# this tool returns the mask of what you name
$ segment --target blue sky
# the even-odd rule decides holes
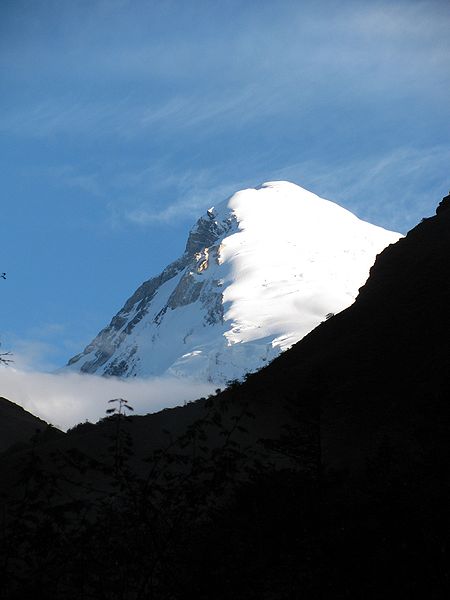
[[[241,188],[276,179],[288,179],[338,203],[375,224],[404,232],[433,210],[450,186],[450,5],[446,0],[379,2],[274,1],[2,0],[0,7],[0,77],[1,269],[9,276],[1,285],[0,337],[3,350],[12,349],[20,366],[43,370],[56,368],[84,347],[142,281],[155,274],[183,251],[188,228],[205,209]]]

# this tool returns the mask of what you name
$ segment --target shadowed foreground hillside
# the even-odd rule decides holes
[[[11,402],[4,398],[0,397],[0,454],[12,446],[28,443],[33,436],[37,431],[46,432],[46,437],[62,435],[60,431],[55,428],[48,428],[48,424],[42,420],[28,412],[19,406]]]
[[[424,220],[401,241],[387,248],[378,258],[354,306],[327,321],[266,368],[215,397],[153,415],[125,419],[119,413],[96,425],[83,425],[59,439],[34,441],[33,447],[4,455],[0,462],[5,520],[0,581],[6,598],[24,597],[39,584],[47,598],[263,599],[324,598],[446,598],[450,592],[448,530],[449,478],[450,322],[450,198],[441,202],[437,216]]]

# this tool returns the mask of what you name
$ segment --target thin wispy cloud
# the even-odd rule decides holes
[[[66,82],[64,88],[78,88],[75,96],[56,89],[50,101],[47,86],[39,96],[3,106],[0,129],[11,133],[42,136],[62,134],[77,136],[103,135],[125,137],[146,135],[155,130],[158,134],[202,126],[214,131],[244,121],[265,119],[269,115],[292,114],[293,110],[313,110],[318,98],[332,86],[336,87],[335,102],[349,90],[356,99],[366,98],[374,92],[408,96],[411,92],[439,96],[436,84],[449,83],[448,56],[449,46],[447,33],[450,20],[450,12],[438,2],[404,3],[396,6],[380,3],[370,6],[353,3],[345,4],[337,10],[329,4],[323,18],[308,3],[287,9],[281,6],[268,31],[263,25],[267,7],[260,13],[246,14],[243,22],[227,23],[217,35],[204,37],[208,22],[199,15],[203,33],[197,36],[194,31],[180,39],[176,32],[166,40],[160,38],[155,30],[149,34],[125,13],[122,25],[126,33],[110,43],[108,29],[93,30],[89,27],[83,32],[72,23],[65,36],[57,41],[62,52],[50,45],[23,46],[8,56],[7,66],[24,63],[11,77],[30,76],[28,51],[39,54],[41,77],[43,71]],[[114,27],[123,14],[120,7],[110,10],[94,2],[91,12],[100,16],[106,11]],[[105,94],[105,89],[121,83],[128,92]],[[152,20],[176,17],[156,10]],[[101,81],[105,87],[93,96],[92,85]],[[173,80],[178,82],[176,90],[171,89]],[[74,10],[79,25],[81,15]]]
[[[86,172],[82,172],[73,165],[66,164],[46,169],[40,169],[40,176],[47,176],[50,182],[54,185],[61,188],[74,188],[94,196],[103,196],[105,189],[99,179],[98,173],[90,171]],[[28,170],[28,175],[31,170]],[[36,176],[36,169],[34,173]]]
[[[90,138],[93,134],[108,138],[114,137],[128,141],[138,137],[157,134],[165,138],[173,135],[188,134],[194,130],[196,135],[204,138],[208,135],[222,131],[228,127],[237,128],[246,123],[259,120],[277,112],[280,107],[280,93],[269,93],[248,84],[243,88],[226,95],[204,94],[192,94],[146,101],[125,98],[115,101],[75,101],[65,97],[33,105],[6,107],[0,119],[0,131],[15,135],[41,138],[65,135]]]
[[[160,210],[144,204],[124,214],[131,223],[148,226],[186,217],[200,216],[200,212],[225,199],[239,189],[255,186],[268,180],[290,180],[348,208],[363,218],[391,229],[399,229],[404,233],[424,216],[433,212],[437,201],[446,191],[450,166],[450,148],[446,146],[420,148],[401,147],[384,154],[349,160],[325,167],[320,161],[307,160],[278,169],[270,168],[264,163],[260,169],[255,169],[255,179],[231,180],[227,183],[220,183],[220,173],[203,173],[198,177],[191,173],[179,174],[177,199]]]
[[[196,220],[209,208],[223,201],[243,186],[243,182],[233,182],[219,183],[217,178],[206,178],[203,172],[199,177],[194,174],[184,174],[175,194],[176,200],[167,203],[164,208],[156,208],[143,204],[139,207],[125,213],[125,217],[132,223],[145,226],[161,223],[169,223],[175,220]]]
[[[432,215],[440,197],[445,194],[449,185],[450,155],[450,148],[444,145],[428,148],[400,147],[386,154],[354,159],[325,170],[320,163],[310,161],[289,165],[277,171],[276,176],[281,179],[290,179],[302,181],[304,185],[316,193],[337,202],[370,221],[405,233],[423,217]]]
[[[450,164],[450,148],[445,145],[428,147],[399,147],[385,153],[375,153],[371,156],[350,158],[326,164],[318,160],[307,159],[277,168],[266,154],[254,155],[259,166],[252,165],[253,178],[235,178],[228,172],[215,169],[180,169],[176,171],[164,161],[155,161],[150,166],[134,170],[127,167],[88,173],[77,172],[75,168],[67,166],[50,174],[62,186],[74,187],[104,198],[112,227],[123,227],[127,224],[148,227],[185,222],[186,230],[208,208],[226,199],[239,189],[256,186],[268,180],[290,180],[348,208],[363,218],[391,229],[399,229],[404,233],[428,212],[433,210],[437,199],[447,190]]]

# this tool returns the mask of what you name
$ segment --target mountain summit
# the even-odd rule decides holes
[[[206,380],[220,384],[260,368],[303,337],[329,316],[350,306],[366,280],[376,255],[388,245],[397,241],[401,235],[364,222],[347,210],[292,183],[279,181],[266,183],[257,188],[239,191],[227,200],[210,209],[197,222],[189,233],[184,254],[156,276],[143,283],[110,322],[84,350],[69,361],[67,368],[87,373],[124,377],[168,374]]]

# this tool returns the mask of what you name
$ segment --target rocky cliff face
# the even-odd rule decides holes
[[[138,357],[134,357],[139,349],[136,343],[128,344],[124,353],[114,357],[117,349],[130,339],[136,327],[150,324],[156,331],[164,319],[166,312],[198,302],[204,317],[204,325],[214,325],[223,323],[223,313],[221,283],[217,280],[198,276],[208,269],[210,260],[219,261],[219,248],[218,241],[238,225],[233,215],[219,222],[215,218],[215,210],[209,209],[205,217],[200,218],[189,234],[184,255],[169,265],[157,276],[143,283],[127,301],[122,309],[115,315],[111,321],[85,349],[82,353],[69,360],[68,366],[77,365],[81,372],[88,373],[100,372],[105,375],[114,376],[128,376],[136,374]],[[156,342],[156,335],[152,334],[151,340]],[[189,333],[183,336],[184,345]]]
[[[258,369],[305,335],[332,313],[337,313],[352,303],[360,287],[365,281],[377,253],[401,236],[361,221],[344,209],[288,182],[272,182],[255,189],[244,190],[209,210],[197,222],[189,234],[184,254],[157,276],[143,283],[86,349],[69,361],[68,368],[86,373],[125,377],[169,374],[222,383]]]

